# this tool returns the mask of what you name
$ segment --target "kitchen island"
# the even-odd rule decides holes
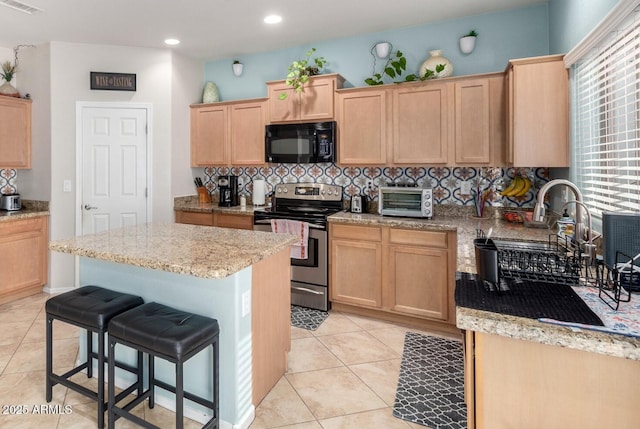
[[[285,372],[287,355],[290,348],[290,267],[289,248],[296,238],[288,235],[181,224],[144,224],[50,243],[50,249],[79,256],[80,285],[96,285],[118,291],[139,295],[147,302],[152,301],[217,319],[220,326],[220,417],[223,427],[247,427],[253,418],[255,407]],[[204,397],[211,397],[211,388],[208,384],[211,358],[209,349],[193,358],[185,368],[185,390]],[[185,416],[204,422],[208,420],[210,411],[190,402],[185,403]],[[173,365],[159,360],[155,369],[160,379],[171,381],[174,373]],[[173,409],[174,400],[171,394],[160,389],[156,391],[157,404]],[[130,350],[117,353],[133,363],[136,355]],[[86,354],[86,348],[80,335],[80,354]],[[130,381],[123,372],[121,382]]]

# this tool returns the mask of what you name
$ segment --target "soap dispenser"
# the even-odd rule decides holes
[[[561,218],[557,222],[558,229],[557,234],[559,238],[563,238],[569,240],[574,239],[575,233],[575,220],[571,217],[566,208]]]

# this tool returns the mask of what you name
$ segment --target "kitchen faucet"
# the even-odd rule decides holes
[[[576,207],[580,206],[584,209],[587,214],[587,242],[583,246],[583,254],[587,260],[589,265],[593,265],[596,256],[595,251],[595,246],[593,243],[592,218],[587,206],[581,201],[575,200],[567,202],[563,205],[562,210],[564,210],[569,204],[574,203],[576,204]],[[579,243],[582,240],[578,240]],[[577,214],[577,207],[576,212]],[[577,235],[577,228],[576,233]]]
[[[590,264],[595,258],[595,248],[593,244],[593,240],[591,216],[587,207],[584,203],[582,194],[576,185],[568,180],[564,179],[554,179],[542,186],[538,193],[533,215],[533,220],[539,222],[543,222],[545,213],[544,203],[544,199],[548,190],[556,185],[566,185],[575,195],[576,212],[575,235],[576,240],[580,243],[584,243],[585,230],[585,226],[583,221],[582,210],[586,211],[588,224],[587,228],[587,242],[583,250],[588,257]],[[563,209],[567,206],[571,201],[564,204]]]
[[[575,196],[575,201],[583,202],[583,198],[581,193],[577,186],[568,180],[564,179],[555,179],[548,182],[540,188],[537,196],[537,200],[534,208],[533,217],[533,221],[544,222],[545,210],[544,203],[544,199],[549,189],[557,185],[565,185],[571,189]],[[584,235],[584,225],[582,217],[582,205],[576,205],[576,216],[575,235],[576,239],[583,239]]]

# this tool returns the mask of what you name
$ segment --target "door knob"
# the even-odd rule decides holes
[[[84,207],[85,210],[91,210],[98,209],[98,207],[95,207],[88,204],[85,204]]]

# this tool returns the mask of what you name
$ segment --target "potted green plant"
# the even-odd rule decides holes
[[[327,62],[324,57],[317,57],[312,60],[311,57],[317,49],[312,47],[310,50],[306,52],[306,57],[300,60],[294,61],[291,64],[288,68],[288,72],[285,83],[295,89],[295,91],[299,93],[303,91],[305,85],[311,76],[318,75],[321,71]],[[287,93],[281,93],[279,97],[282,101],[287,98]]]
[[[238,60],[234,60],[232,66],[233,72],[235,76],[239,76],[242,74],[243,70],[243,64]]]
[[[478,34],[475,29],[470,31],[470,32],[460,38],[459,42],[460,46],[460,50],[465,54],[469,54],[474,50],[476,41]]]
[[[19,93],[17,89],[10,83],[14,76],[17,70],[15,64],[12,65],[10,61],[5,61],[1,66],[2,71],[0,72],[0,76],[6,81],[0,88],[0,95],[4,95],[8,96],[19,97]]]
[[[406,58],[401,51],[397,51],[391,53],[380,73],[375,73],[375,69],[372,77],[365,79],[365,83],[372,86],[377,85],[382,85],[385,77],[392,79],[401,77],[406,69],[407,63]],[[403,81],[394,81],[394,83],[410,82],[414,81],[431,79],[437,77],[437,74],[446,68],[444,64],[438,64],[434,70],[427,69],[423,75],[410,74],[406,75]]]

